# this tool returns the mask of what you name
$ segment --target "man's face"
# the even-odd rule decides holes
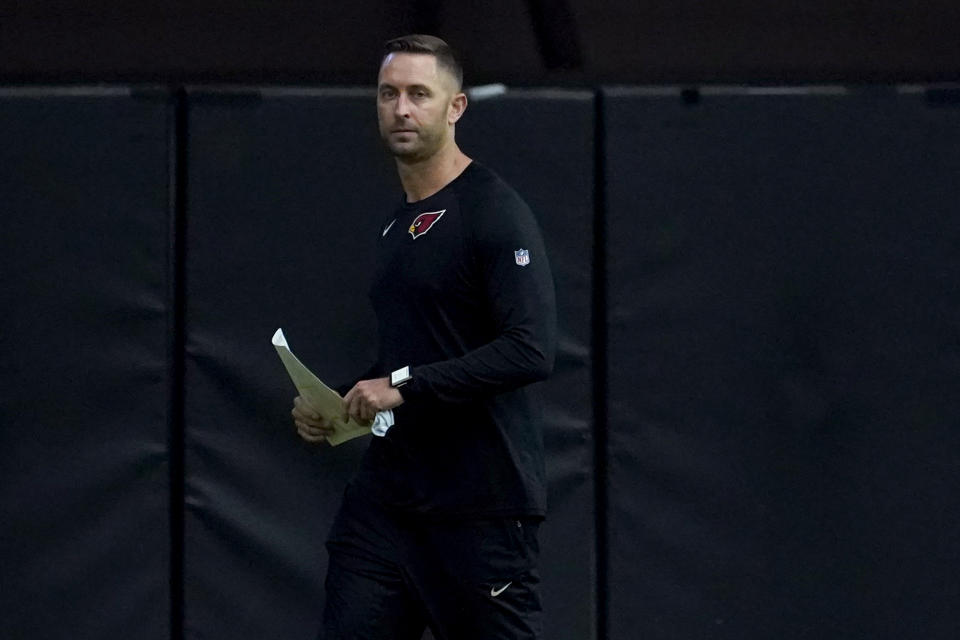
[[[427,54],[393,53],[385,58],[379,71],[377,104],[380,135],[393,155],[400,159],[414,162],[431,157],[447,140],[451,133],[450,124],[451,101],[457,90],[452,74],[438,67],[435,56]]]

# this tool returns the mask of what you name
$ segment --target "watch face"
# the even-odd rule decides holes
[[[391,373],[391,385],[396,386],[400,385],[404,383],[410,379],[409,366],[402,367],[404,368],[396,370]]]

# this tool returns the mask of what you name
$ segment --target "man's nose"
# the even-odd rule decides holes
[[[405,117],[409,115],[409,109],[410,103],[404,92],[400,92],[395,103],[395,114],[401,117]]]

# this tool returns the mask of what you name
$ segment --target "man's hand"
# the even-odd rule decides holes
[[[347,394],[344,399],[346,415],[360,422],[372,421],[378,412],[394,408],[402,404],[403,399],[399,391],[389,384],[389,379],[385,377],[371,380],[363,380],[357,383]]]
[[[312,443],[324,441],[326,437],[335,433],[332,425],[317,412],[302,397],[298,396],[294,399],[295,408],[291,411],[299,435],[305,440]]]

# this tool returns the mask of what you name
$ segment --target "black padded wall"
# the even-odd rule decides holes
[[[931,104],[921,92],[716,91],[699,96],[667,91],[610,90],[605,95],[609,297],[610,461],[610,638],[751,637],[956,637],[956,563],[958,435],[958,278],[960,111],[954,103]]]
[[[561,336],[556,375],[545,384],[550,515],[542,531],[546,637],[579,640],[606,628],[608,638],[956,638],[960,505],[955,489],[960,464],[958,331],[960,111],[954,91],[878,88],[857,90],[605,90],[600,158],[594,158],[594,98],[589,92],[517,91],[472,103],[457,133],[466,152],[496,169],[525,196],[542,224],[557,283]],[[314,638],[323,606],[324,540],[343,488],[367,442],[326,450],[299,441],[289,416],[294,390],[268,340],[280,326],[303,361],[332,383],[345,381],[369,364],[376,338],[366,295],[375,230],[401,194],[393,166],[378,141],[371,90],[190,90],[179,138],[168,92],[79,88],[0,89],[1,305],[6,320],[0,335],[0,517],[3,638]],[[593,433],[606,415],[599,472],[608,499],[594,505]],[[603,253],[607,307],[592,309],[594,251]],[[185,506],[177,501],[180,411],[186,418]],[[593,340],[607,335],[601,397],[595,397]],[[594,180],[605,183],[602,218],[595,215]],[[177,350],[180,312],[186,327],[185,355]],[[605,555],[594,557],[594,540],[606,528]],[[186,511],[182,560],[177,527],[182,506]],[[179,356],[187,358],[183,387],[177,383]]]
[[[559,328],[559,348],[554,375],[544,385],[546,417],[545,441],[549,487],[547,520],[541,530],[545,638],[584,640],[595,636],[595,549],[593,461],[592,288],[594,192],[594,99],[593,92],[512,90],[508,94],[485,100],[473,100],[458,126],[457,137],[461,147],[469,155],[495,169],[522,194],[535,213],[543,231],[556,285]]]
[[[169,204],[170,106],[162,95],[155,101],[134,99],[126,89],[35,89],[0,89],[0,184],[2,224],[0,307],[3,311],[0,377],[0,481],[2,572],[0,616],[4,638],[135,638],[164,640],[169,637],[169,553],[167,436],[170,405]]]
[[[399,193],[390,165],[380,153],[372,94],[324,92],[198,93],[189,95],[189,192],[187,205],[185,638],[315,638],[322,610],[326,554],[323,544],[344,486],[368,441],[356,440],[334,449],[309,445],[297,436],[290,413],[296,393],[269,339],[281,326],[294,352],[323,379],[334,385],[357,375],[373,362],[376,329],[366,296],[376,229]]]

